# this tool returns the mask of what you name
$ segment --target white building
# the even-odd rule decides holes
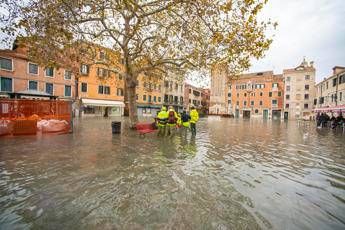
[[[313,110],[314,106],[315,90],[315,69],[312,62],[309,63],[304,59],[300,65],[295,68],[291,69],[283,69],[283,76],[285,84],[284,107],[284,119],[292,119],[309,118],[314,116]]]

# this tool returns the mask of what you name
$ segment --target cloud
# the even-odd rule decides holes
[[[274,40],[269,51],[263,59],[257,60],[253,60],[253,65],[250,70],[251,72],[267,70],[273,70],[277,73],[281,73],[284,68],[292,68],[297,66],[302,60],[304,56],[310,61],[313,60],[317,71],[316,76],[317,82],[331,74],[332,68],[336,65],[345,65],[345,13],[344,0],[270,0],[260,16],[264,20],[270,18],[274,21],[278,21],[278,27],[273,38]]]

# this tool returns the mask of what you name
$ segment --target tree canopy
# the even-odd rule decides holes
[[[124,68],[114,68],[113,70],[124,77],[127,89],[135,88],[139,74],[158,76],[169,73],[183,76],[185,71],[207,68],[216,63],[226,63],[230,73],[238,73],[250,67],[250,57],[261,58],[272,42],[265,34],[268,28],[276,26],[269,21],[265,22],[259,22],[257,16],[268,0],[121,0],[37,0],[17,2],[5,0],[4,9],[0,19],[5,23],[1,26],[2,32],[10,36],[22,36],[33,47],[44,47],[47,52],[43,53],[41,49],[33,48],[31,55],[43,62],[59,57],[66,57],[66,51],[82,43],[88,42],[106,47],[120,54]],[[73,53],[74,58],[87,55],[78,51]]]

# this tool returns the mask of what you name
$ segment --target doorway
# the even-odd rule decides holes
[[[268,110],[266,109],[264,110],[263,111],[263,119],[268,119]]]
[[[288,112],[284,112],[284,120],[288,120]]]
[[[243,111],[243,118],[250,118],[250,111]]]

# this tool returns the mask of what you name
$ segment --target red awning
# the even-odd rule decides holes
[[[345,105],[340,105],[332,107],[326,107],[316,108],[315,107],[314,112],[345,112]]]

